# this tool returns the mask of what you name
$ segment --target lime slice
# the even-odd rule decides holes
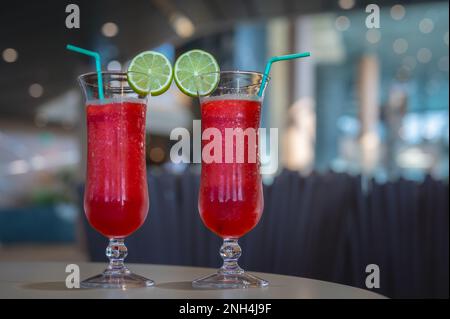
[[[153,97],[161,94],[168,90],[173,80],[173,70],[170,62],[163,54],[152,51],[145,51],[133,58],[128,68],[128,82],[133,90],[141,95],[147,95],[149,92]]]
[[[187,95],[194,97],[200,95],[202,96],[210,94],[218,85],[220,77],[220,69],[218,63],[212,55],[204,51],[196,49],[184,53],[177,59],[174,68],[174,74],[175,82],[181,91]],[[205,75],[200,77],[197,75],[201,75]]]

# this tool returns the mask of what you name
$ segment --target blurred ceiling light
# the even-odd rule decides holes
[[[31,84],[28,90],[30,96],[34,98],[38,98],[42,96],[44,91],[43,86],[37,83]]]
[[[449,72],[449,56],[444,56],[439,60],[438,65],[439,70],[446,72]]]
[[[369,29],[366,33],[366,38],[369,43],[374,44],[378,43],[380,41],[381,37],[381,32],[376,29]]]
[[[412,56],[406,56],[403,60],[402,62],[403,66],[411,71],[414,70],[417,64],[417,60]]]
[[[428,18],[424,18],[426,19],[422,19],[419,24],[419,29],[421,33],[427,34],[431,32],[434,28],[434,24],[432,20]]]
[[[421,48],[417,53],[417,60],[421,63],[427,63],[431,61],[432,57],[432,52],[427,48]]]
[[[346,10],[352,9],[353,8],[355,4],[355,0],[339,0],[338,3],[340,8]]]
[[[3,51],[2,56],[5,62],[10,63],[11,63],[15,62],[18,58],[18,53],[15,49],[11,48],[8,48]]]
[[[12,175],[15,175],[27,173],[30,169],[28,162],[24,160],[17,160],[10,162],[7,168],[7,172]]]
[[[396,39],[393,44],[393,48],[394,52],[398,54],[402,54],[406,52],[408,49],[409,44],[408,43],[405,39],[401,38],[397,39]]]
[[[449,45],[449,32],[447,31],[444,35],[444,42],[448,47]]]
[[[120,62],[115,60],[110,61],[107,65],[107,70],[110,71],[121,71],[121,69],[122,67]]]
[[[175,13],[171,15],[169,20],[172,27],[174,29],[178,36],[185,38],[191,37],[194,33],[195,32],[195,28],[193,22],[186,16],[180,13]]]
[[[398,4],[393,6],[390,11],[391,17],[395,20],[399,20],[403,19],[406,13],[405,7],[401,5]]]
[[[349,18],[345,16],[339,16],[335,21],[335,26],[338,31],[345,31],[348,29],[349,29],[351,23],[350,22]]]
[[[116,23],[112,22],[108,22],[102,25],[102,34],[106,37],[113,37],[117,35],[119,31],[118,25]]]

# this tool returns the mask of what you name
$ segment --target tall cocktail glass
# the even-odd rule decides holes
[[[124,260],[127,255],[127,249],[124,243],[124,239],[138,229],[143,223],[146,218],[149,207],[149,201],[147,185],[145,155],[145,131],[147,98],[136,93],[129,86],[126,73],[114,72],[102,72],[104,99],[99,99],[98,94],[97,73],[88,73],[79,77],[79,82],[86,99],[87,147],[87,162],[86,183],[84,195],[84,207],[87,218],[92,227],[109,239],[109,244],[106,250],[106,255],[110,261],[108,266],[103,273],[85,280],[80,285],[86,288],[116,288],[125,289],[135,287],[145,287],[154,285],[153,281],[133,273],[124,265]]]
[[[268,282],[244,271],[238,264],[238,259],[241,255],[241,249],[237,240],[255,227],[259,221],[262,214],[264,202],[263,198],[258,149],[258,131],[260,124],[262,96],[258,96],[263,74],[255,72],[230,71],[220,73],[220,80],[216,89],[209,95],[200,97],[202,124],[202,159],[201,180],[198,205],[201,218],[206,227],[223,239],[223,244],[220,250],[220,254],[223,259],[223,265],[216,273],[193,281],[193,286],[200,288],[229,288],[262,287],[267,286]],[[198,77],[208,82],[208,74],[204,74]]]

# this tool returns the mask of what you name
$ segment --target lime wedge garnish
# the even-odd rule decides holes
[[[152,51],[145,51],[134,57],[129,66],[127,74],[128,76],[128,81],[132,89],[136,92],[142,95],[147,95],[149,92],[153,97],[161,94],[168,90],[173,79],[173,70],[170,62],[163,54]]]
[[[210,94],[218,85],[220,77],[220,69],[218,63],[212,55],[204,51],[196,49],[184,53],[177,59],[174,68],[174,74],[175,82],[181,91],[187,95],[194,97],[200,95],[202,96]]]

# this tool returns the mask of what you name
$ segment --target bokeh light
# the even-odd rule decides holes
[[[391,17],[395,20],[399,20],[403,19],[406,13],[405,7],[401,5],[397,4],[392,7],[390,11]]]
[[[108,22],[102,25],[102,34],[106,37],[114,37],[118,34],[119,30],[119,29],[117,24],[113,22]]]
[[[393,44],[393,48],[394,52],[398,54],[402,54],[406,52],[408,49],[409,44],[408,44],[407,40],[406,40],[402,38],[398,38],[400,39],[396,39]]]
[[[426,48],[422,48],[418,50],[417,55],[417,60],[421,63],[427,63],[431,61],[432,57],[432,53],[430,49]]]
[[[107,70],[110,71],[121,71],[122,67],[120,62],[115,60],[110,61],[107,65]]]
[[[422,19],[419,24],[419,29],[421,33],[427,34],[431,32],[434,28],[434,24],[432,20],[428,18],[424,18],[426,19]]]
[[[349,29],[350,25],[351,24],[349,18],[345,16],[338,16],[340,17],[336,18],[335,25],[336,29],[340,31],[345,31]]]
[[[13,48],[8,48],[3,51],[2,56],[5,62],[9,63],[13,63],[13,62],[17,61],[18,57],[18,51]]]
[[[342,9],[347,10],[352,9],[355,5],[355,0],[339,0],[338,3],[339,7]]]
[[[34,83],[32,84],[31,84],[28,90],[30,96],[34,98],[38,98],[42,96],[44,92],[44,90],[43,86],[38,83]]]

